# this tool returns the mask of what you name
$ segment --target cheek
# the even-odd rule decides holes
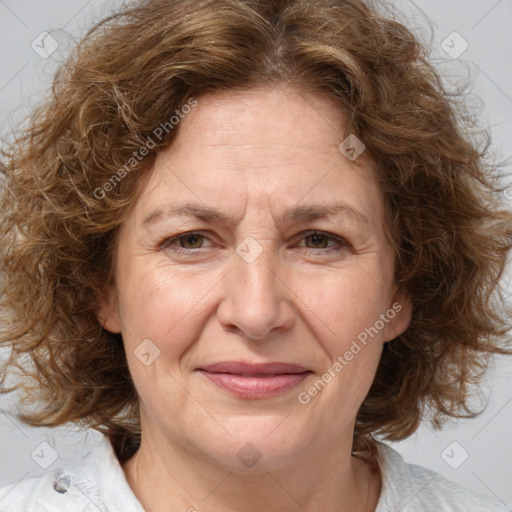
[[[318,342],[327,356],[323,370],[311,387],[306,389],[302,399],[307,402],[311,400],[315,407],[323,408],[328,403],[328,412],[322,412],[334,426],[355,415],[368,392],[376,374],[383,346],[382,339],[383,333],[380,316],[388,310],[386,282],[374,274],[355,272],[327,280],[323,289],[308,296],[310,325],[317,325],[315,333]]]
[[[183,277],[178,269],[155,267],[150,269],[141,262],[137,265],[122,268],[119,277],[119,308],[121,320],[128,339],[124,341],[132,345],[137,343],[146,338],[152,339],[157,345],[167,339],[181,340],[181,336],[175,336],[178,331],[182,334],[191,328],[194,324],[194,318],[197,314],[196,310],[201,298],[207,291],[211,287],[207,278],[196,276]]]
[[[321,391],[317,406],[323,402],[332,404],[329,409],[333,411],[351,411],[354,415],[365,397],[375,377],[383,347],[380,315],[387,311],[389,298],[388,284],[376,264],[365,269],[360,268],[346,269],[318,282],[313,291],[310,287],[306,302],[309,324],[317,326],[314,333],[327,358],[323,372],[318,378],[326,383],[326,388]],[[306,390],[305,399],[317,400],[316,395],[317,391],[314,387]],[[335,425],[341,419],[334,412],[331,420]],[[316,388],[322,389],[324,384],[317,382]]]
[[[314,325],[318,325],[319,333],[325,333],[321,339],[330,353],[341,351],[361,333],[375,324],[381,314],[385,313],[389,299],[389,288],[376,267],[375,272],[370,269],[352,268],[325,276],[316,282],[314,287],[303,288],[300,294],[307,306],[305,310]]]
[[[206,313],[201,298],[211,286],[202,278],[188,279],[179,278],[180,274],[179,270],[157,268],[149,269],[143,265],[123,268],[124,278],[118,286],[120,294],[119,310],[123,328],[123,337],[130,373],[143,403],[147,404],[152,409],[156,409],[162,397],[166,397],[168,405],[174,403],[178,408],[181,386],[176,379],[181,358],[199,336],[203,318]],[[175,377],[169,378],[170,373]]]

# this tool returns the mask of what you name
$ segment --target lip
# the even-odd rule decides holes
[[[275,397],[295,387],[313,372],[302,366],[290,363],[279,362],[263,363],[231,362],[219,362],[196,369],[203,374],[218,387],[241,399],[261,399]]]

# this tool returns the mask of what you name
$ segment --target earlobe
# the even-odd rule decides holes
[[[119,315],[117,296],[114,286],[108,288],[105,292],[99,299],[99,304],[96,312],[96,316],[98,321],[102,327],[112,333],[121,333],[121,325]]]
[[[412,302],[406,290],[400,287],[395,293],[392,301],[386,315],[390,319],[384,328],[383,337],[384,342],[390,341],[397,337],[407,330],[410,324],[412,316]]]

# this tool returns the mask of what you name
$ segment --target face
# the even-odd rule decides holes
[[[326,98],[282,88],[261,88],[242,93],[217,93],[199,98],[197,106],[182,120],[174,145],[159,154],[138,201],[118,232],[115,262],[115,284],[98,317],[108,330],[122,333],[130,371],[140,398],[143,435],[177,451],[181,450],[243,472],[241,461],[247,451],[263,455],[256,467],[262,470],[276,469],[316,454],[329,453],[341,442],[351,443],[356,414],[372,383],[384,343],[402,333],[410,322],[410,304],[393,280],[394,268],[393,252],[384,235],[384,202],[372,173],[372,161],[340,150],[344,129],[342,114]]]

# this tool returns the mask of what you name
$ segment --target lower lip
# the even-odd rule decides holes
[[[311,372],[307,372],[295,374],[284,374],[265,377],[259,377],[245,376],[237,374],[217,373],[212,373],[201,370],[202,373],[211,381],[219,387],[242,399],[256,399],[271,398],[294,388],[311,374]]]

